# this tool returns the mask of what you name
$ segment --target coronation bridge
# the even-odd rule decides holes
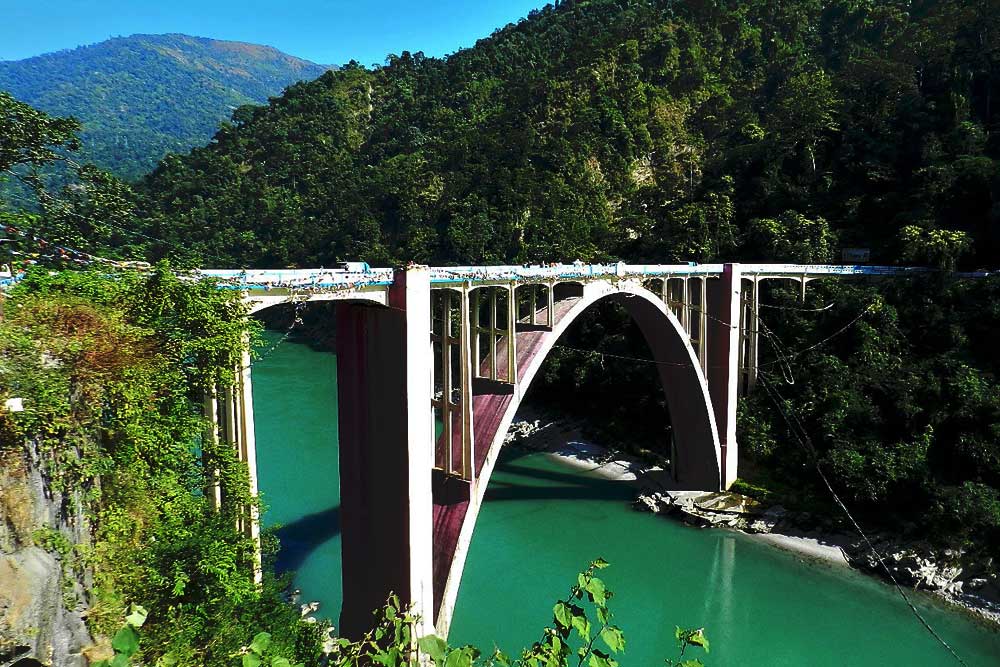
[[[401,269],[371,269],[363,264],[347,264],[348,269],[197,270],[192,277],[213,279],[221,289],[239,290],[251,314],[279,305],[335,301],[340,467],[343,598],[340,634],[357,638],[370,628],[371,614],[394,592],[420,616],[415,637],[433,633],[446,638],[479,510],[507,431],[530,384],[558,339],[580,315],[599,302],[619,303],[637,323],[656,361],[671,420],[669,451],[673,478],[678,488],[715,491],[728,488],[737,477],[739,451],[735,432],[738,395],[752,390],[757,380],[759,285],[768,279],[797,282],[804,300],[808,281],[826,278],[907,277],[931,272],[925,268],[881,266],[764,264],[592,265],[578,263],[542,266],[408,267]],[[250,350],[246,347],[233,386],[220,386],[205,396],[204,413],[213,427],[207,437],[232,444],[250,472],[251,492],[258,493]],[[240,528],[256,540],[260,537],[256,515],[241,519]],[[217,507],[225,501],[225,486],[218,481],[206,494]],[[0,272],[0,289],[17,282],[21,276]],[[995,272],[955,273],[958,278],[987,277]]]
[[[804,299],[807,282],[824,278],[909,276],[928,272],[924,268],[783,264],[587,265],[579,263],[544,266],[410,267],[392,270],[349,264],[349,270],[200,270],[198,274],[242,294],[252,314],[277,305],[335,301],[340,466],[343,599],[340,633],[352,638],[369,629],[372,614],[393,591],[421,617],[416,637],[433,632],[446,638],[479,510],[507,431],[531,383],[555,342],[580,315],[599,302],[619,303],[637,323],[657,363],[671,421],[671,472],[679,489],[725,490],[737,477],[739,451],[735,432],[738,395],[753,388],[757,378],[759,285],[768,279],[797,282]],[[220,387],[205,399],[205,413],[216,426],[212,436],[232,443],[250,470],[252,491],[257,492],[250,353],[247,349],[234,387]],[[257,538],[257,517],[249,517],[243,528]],[[215,488],[209,496],[221,503],[225,489]]]

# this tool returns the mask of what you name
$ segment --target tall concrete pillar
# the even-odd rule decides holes
[[[721,488],[727,489],[737,477],[738,459],[738,449],[736,439],[737,398],[740,375],[739,363],[741,298],[741,272],[739,264],[725,264],[723,273],[719,279],[708,281],[707,296],[707,307],[706,374],[720,442],[722,471]]]
[[[209,454],[204,451],[207,447],[210,451],[218,443],[219,433],[219,420],[218,399],[216,390],[214,386],[205,392],[203,403],[203,413],[208,422],[204,436],[204,444],[202,454],[202,461],[207,473],[207,484],[205,490],[205,495],[213,509],[217,511],[221,509],[222,501],[222,491],[219,478],[219,473],[215,462]]]
[[[252,391],[251,366],[251,358],[248,337],[242,352],[240,366],[237,370],[236,402],[239,458],[247,467],[249,479],[249,491],[254,498],[258,498],[258,473]],[[254,569],[255,581],[260,585],[262,578],[259,509],[253,505],[244,520],[244,533],[255,542],[255,560]]]
[[[337,306],[337,348],[343,568],[343,604],[339,630],[343,636],[357,638],[372,626],[372,611],[382,607],[390,593],[395,593],[422,618],[415,631],[418,636],[433,632],[432,537],[432,482],[434,426],[431,408],[432,366],[430,335],[430,279],[426,266],[396,271],[389,293],[389,308],[347,303]]]
[[[208,422],[204,436],[204,446],[210,452],[202,451],[202,458],[207,474],[206,497],[214,510],[220,511],[233,502],[231,489],[227,489],[220,474],[219,463],[210,453],[221,441],[234,448],[237,460],[245,464],[248,472],[249,493],[256,498],[258,494],[258,478],[251,378],[249,340],[247,338],[241,357],[240,365],[234,368],[234,384],[223,388],[213,387],[204,394],[203,413]],[[255,546],[253,567],[255,583],[261,584],[262,579],[259,509],[255,506],[248,508],[236,507],[236,529],[254,541]]]

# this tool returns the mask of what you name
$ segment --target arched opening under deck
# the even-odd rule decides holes
[[[569,283],[557,286],[553,293],[553,327],[517,331],[512,368],[516,381],[509,387],[484,387],[471,395],[473,440],[472,481],[466,495],[437,493],[434,508],[434,593],[437,630],[443,634],[447,633],[478,511],[508,428],[525,394],[552,348],[574,321],[597,303],[611,302],[621,305],[639,327],[657,364],[659,378],[667,401],[676,440],[676,472],[679,483],[688,488],[716,490],[721,485],[722,461],[714,414],[701,362],[689,342],[689,336],[661,296],[635,285],[588,284]]]

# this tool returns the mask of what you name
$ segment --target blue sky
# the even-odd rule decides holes
[[[410,50],[441,56],[471,45],[497,28],[524,17],[533,8],[545,5],[545,0],[425,0],[421,2],[386,0],[379,2],[345,2],[338,0],[299,0],[289,1],[233,0],[0,0],[0,60],[13,60],[136,33],[179,33],[264,44],[321,64],[340,64],[354,59],[366,65],[383,62],[387,54]]]

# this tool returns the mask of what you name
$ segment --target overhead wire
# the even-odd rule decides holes
[[[26,257],[29,263],[38,263],[33,257],[65,261],[70,258],[77,264],[99,263],[117,268],[138,269],[146,269],[151,268],[148,263],[128,260],[115,260],[50,242],[32,233],[7,225],[5,231],[26,238],[41,245],[42,249],[49,248],[57,250],[59,254],[49,254],[27,253],[11,249],[6,250],[13,255]],[[291,323],[279,339],[258,355],[246,368],[248,368],[270,356],[285,342],[291,337],[297,327],[303,324],[302,313],[308,302],[308,296],[303,297],[306,286],[293,283],[272,285],[271,287],[288,288],[292,292],[288,299],[278,304],[293,303],[295,310]],[[121,232],[161,244],[183,252],[185,250],[175,243],[132,229],[127,228],[107,220],[101,222]],[[89,218],[78,213],[43,189],[36,191],[48,202],[58,207],[60,213],[90,222]],[[33,203],[27,199],[14,194],[12,198],[22,203]],[[346,283],[341,289],[354,289],[358,283]],[[217,282],[226,283],[225,279],[216,278]],[[217,261],[225,263],[226,260],[215,257]]]
[[[891,570],[885,563],[885,558],[874,545],[834,488],[822,469],[817,451],[812,443],[807,431],[793,411],[790,418],[784,406],[785,401],[764,373],[760,373],[761,383],[788,426],[791,433],[810,458],[814,468],[837,505],[848,519],[912,613],[926,630],[944,647],[959,664],[966,666],[965,662],[951,646],[930,624],[919,611],[907,595]],[[823,345],[848,330],[875,306],[874,302],[855,317],[831,335],[812,345],[789,355],[785,354],[784,346],[778,337],[761,319],[758,311],[754,311],[758,323],[757,330],[762,333],[778,355],[780,367],[787,383],[794,384],[794,378],[791,373],[791,361],[805,353]],[[309,298],[301,299],[294,292],[285,303],[292,303],[294,307],[292,322],[280,338],[252,362],[249,367],[268,357],[291,336],[294,330],[303,323],[301,312]],[[555,345],[559,348],[621,360],[691,368],[691,363],[668,362],[577,348],[565,345]],[[62,246],[51,244],[54,249],[68,252],[96,261],[118,264],[120,260],[112,260]],[[716,317],[699,307],[692,307],[688,304],[684,306],[707,318],[720,322],[730,328],[739,327]],[[107,223],[114,227],[147,239],[171,245],[162,239],[149,236],[135,230],[127,230],[111,223]],[[6,229],[46,244],[45,240],[20,231],[10,225]],[[795,309],[809,312],[821,312],[829,309],[833,304],[820,309]],[[69,214],[78,215],[74,212],[66,210]]]
[[[292,315],[292,320],[290,324],[277,341],[274,342],[263,351],[257,353],[250,363],[242,367],[240,371],[245,371],[268,358],[275,353],[277,349],[291,337],[296,328],[304,324],[302,316],[302,312],[308,302],[308,299],[295,299],[293,295],[293,298],[275,305],[279,306],[289,303],[293,304],[294,311]]]
[[[832,308],[835,304],[833,301],[825,306],[818,308],[804,308],[800,307],[783,305],[758,303],[758,307],[771,309],[804,312],[823,312]]]
[[[784,400],[765,377],[762,373],[759,379],[788,426],[791,433],[810,458],[814,468],[837,505],[851,523],[854,529],[861,537],[869,551],[874,557],[914,616],[928,633],[960,664],[967,667],[967,664],[955,650],[931,625],[912,602],[890,568],[886,565],[884,557],[871,541],[833,487],[823,470],[816,450],[803,426],[795,415],[791,420],[783,406]]]
[[[966,663],[950,644],[939,634],[914,604],[886,563],[885,558],[872,542],[841,498],[822,469],[818,453],[801,421],[792,409],[791,418],[785,408],[785,401],[767,377],[766,372],[762,372],[759,377],[766,391],[785,421],[797,443],[804,449],[816,471],[838,508],[842,511],[888,578],[912,614],[926,631],[961,665],[968,667]],[[793,354],[786,354],[783,344],[775,333],[761,319],[758,312],[751,306],[758,323],[757,328],[780,357],[780,362],[783,374],[792,372],[791,361],[803,354],[822,345],[845,332],[876,306],[874,302],[830,336]],[[661,361],[582,349],[556,343],[554,347],[626,361],[660,365],[691,367],[691,364]],[[785,377],[789,384],[794,384],[794,378]],[[814,312],[828,310],[831,305]]]
[[[100,223],[115,229],[121,233],[159,243],[187,255],[188,249],[179,244],[132,229],[104,219]],[[43,189],[37,191],[43,198],[59,208],[59,212],[89,223],[93,223],[91,219],[71,209],[64,203]],[[214,255],[201,253],[204,258],[225,264],[231,260]],[[24,204],[32,204],[32,201],[15,193],[9,193],[10,198]]]
[[[821,346],[845,332],[849,329],[876,306],[876,302],[872,301],[868,306],[849,322],[832,334],[820,341],[810,346],[797,351],[789,359],[793,359],[805,353]]]
[[[794,409],[786,410],[786,401],[764,372],[759,372],[759,380],[785,422],[795,440],[805,452],[815,470],[838,507],[849,521],[913,615],[927,632],[961,665],[967,667],[967,664],[955,650],[930,624],[913,603],[885,561],[885,557],[875,546],[836,491],[822,468],[819,453],[812,441],[807,430]],[[785,357],[789,362],[805,353],[822,345],[845,332],[875,307],[876,303],[872,302],[860,313],[837,331],[817,343]],[[780,349],[782,345],[774,332],[762,322],[758,312],[754,311],[759,327],[776,348]]]

